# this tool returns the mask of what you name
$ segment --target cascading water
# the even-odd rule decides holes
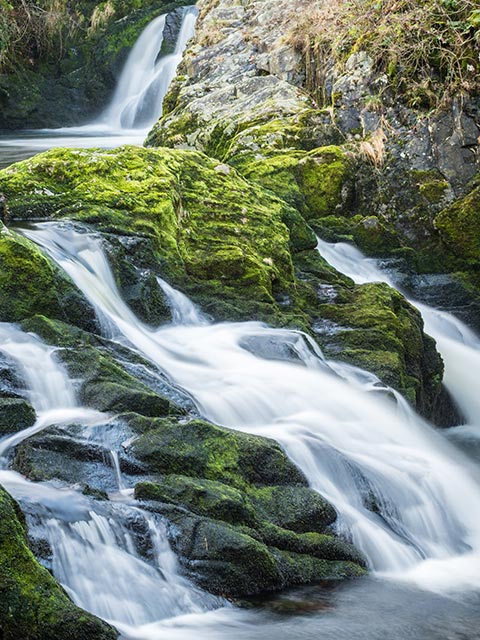
[[[34,335],[24,333],[13,325],[0,323],[0,350],[16,362],[28,386],[28,395],[39,417],[33,426],[0,441],[0,484],[19,500],[30,515],[30,533],[48,542],[52,552],[52,571],[78,605],[112,623],[128,637],[134,637],[140,627],[156,625],[162,620],[178,615],[199,613],[220,606],[221,601],[195,588],[179,575],[175,556],[168,545],[165,527],[162,521],[130,504],[126,495],[123,503],[97,503],[72,490],[26,480],[18,473],[7,470],[7,456],[12,449],[30,436],[53,425],[68,430],[68,425],[77,424],[90,434],[95,427],[106,428],[111,416],[78,405],[73,385],[65,369],[55,358],[55,349],[44,344]],[[145,562],[136,549],[132,535],[123,522],[132,517],[142,522],[151,542],[154,563]],[[118,468],[119,484],[122,489]]]
[[[471,374],[475,371],[480,371],[480,340],[464,323],[451,314],[410,299],[410,303],[419,310],[424,320],[425,332],[434,338],[445,365],[444,383],[461,410],[471,427],[480,427],[480,380]],[[376,260],[367,258],[356,248],[345,243],[328,243],[318,238],[318,251],[335,269],[348,276],[357,284],[376,282],[385,282],[395,288],[395,283],[378,266]]]
[[[196,6],[183,8],[182,21],[174,51],[164,56],[160,56],[163,40],[163,34],[167,16],[159,16],[150,23],[141,34],[129,55],[110,104],[96,121],[80,126],[29,131],[22,135],[10,135],[0,138],[1,157],[0,168],[24,159],[53,147],[96,147],[109,149],[128,144],[141,145],[151,127],[161,115],[163,99],[174,76],[188,42],[194,33],[197,13]]]
[[[365,554],[373,571],[400,579],[411,580],[431,589],[480,588],[480,523],[477,516],[480,499],[480,483],[467,459],[425,423],[401,400],[396,404],[379,392],[380,383],[371,375],[347,365],[327,362],[313,352],[302,334],[292,331],[271,329],[254,322],[231,324],[171,325],[155,330],[144,327],[120,298],[99,240],[71,229],[44,224],[24,234],[40,245],[69,275],[102,315],[110,321],[125,342],[142,353],[195,399],[201,413],[213,421],[228,427],[276,438],[294,462],[303,470],[311,485],[333,503],[341,515],[342,527]],[[284,348],[286,344],[297,355],[294,363],[259,357],[262,343]]]
[[[183,10],[182,24],[173,53],[159,58],[162,45],[166,19],[166,15],[160,16],[151,22],[140,36],[129,55],[111,103],[99,120],[99,124],[103,124],[115,131],[138,129],[148,130],[160,116],[164,97],[173,78],[187,43],[193,37],[197,12],[196,7],[188,7]]]

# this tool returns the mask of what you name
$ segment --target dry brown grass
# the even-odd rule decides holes
[[[115,16],[115,9],[110,0],[106,2],[96,6],[92,14],[87,32],[88,35],[91,36],[101,29],[105,25]]]
[[[436,106],[452,94],[463,91],[478,91],[480,87],[480,8],[478,0],[307,0],[303,0],[301,11],[293,10],[287,40],[304,53],[308,81],[311,89],[320,88],[322,80],[321,75],[327,60],[334,60],[338,64],[344,62],[353,51],[366,50],[374,61],[376,69],[388,75],[391,87],[408,96],[412,106]]]
[[[385,144],[387,140],[386,134],[383,128],[379,127],[375,132],[373,132],[369,138],[360,142],[359,147],[359,153],[361,157],[371,163],[376,169],[380,169],[384,162],[386,153]]]

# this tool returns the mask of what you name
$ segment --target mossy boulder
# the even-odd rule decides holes
[[[443,363],[435,348],[435,342],[423,333],[423,322],[419,312],[399,293],[386,284],[380,283],[361,285],[353,291],[353,296],[346,300],[337,299],[335,304],[329,303],[323,304],[321,309],[322,317],[333,323],[329,331],[330,345],[326,348],[330,354],[368,370],[376,372],[383,381],[400,390],[423,413],[428,415],[440,393],[443,373]]]
[[[50,259],[45,256],[34,243],[2,226],[0,232],[0,320],[9,322],[21,320],[37,313],[60,319],[68,319],[88,329],[95,327],[95,316],[93,310],[80,294],[68,277],[63,274]]]
[[[132,444],[132,452],[141,461],[147,465],[151,472],[166,474],[180,474],[193,477],[200,477],[210,480],[219,480],[235,488],[243,489],[250,483],[261,485],[305,485],[306,481],[303,475],[287,457],[278,444],[273,440],[230,430],[201,420],[181,421],[175,418],[151,419],[133,415],[128,418],[128,425],[135,431],[141,434]]]
[[[479,281],[478,274],[480,266],[480,186],[476,186],[466,196],[440,212],[435,219],[435,226],[441,234],[442,239],[461,265],[467,270],[472,270],[476,275],[477,285]]]
[[[255,511],[246,494],[236,488],[217,481],[171,474],[165,477],[161,483],[143,482],[135,486],[135,499],[171,503],[184,506],[194,513],[234,524],[254,525],[256,521]]]
[[[36,415],[32,405],[26,400],[22,398],[0,398],[0,437],[23,430],[33,425],[35,421]]]
[[[181,514],[172,518],[177,528],[173,535],[172,544],[179,556],[183,566],[199,585],[212,592],[232,598],[253,596],[271,591],[277,591],[288,586],[318,582],[325,579],[339,579],[357,577],[363,575],[364,571],[361,566],[348,560],[330,560],[320,559],[313,556],[279,549],[264,543],[255,531],[247,528],[243,530],[226,523],[207,519],[188,516]]]
[[[336,521],[337,514],[333,508],[321,495],[303,487],[277,487],[257,488],[252,494],[252,501],[257,511],[267,520],[280,527],[297,533],[314,532],[324,532],[327,527]]]
[[[293,272],[289,247],[289,231],[283,220],[288,219],[288,205],[260,187],[248,183],[232,168],[227,174],[220,170],[217,163],[197,153],[177,150],[155,150],[126,147],[115,151],[54,150],[4,170],[0,175],[0,190],[6,195],[12,219],[60,218],[68,217],[91,224],[105,232],[150,238],[158,270],[180,283],[187,278],[209,283],[212,291],[226,294],[240,291],[243,297],[273,303],[275,292],[292,290]]]
[[[0,635],[5,640],[67,640],[73,638],[80,640],[113,640],[119,636],[110,626],[75,606],[48,571],[38,563],[27,545],[27,538],[24,518],[17,503],[0,487]]]
[[[246,177],[268,188],[294,206],[303,214],[306,219],[319,218],[339,212],[344,215],[351,209],[353,197],[353,184],[352,175],[353,163],[351,157],[343,148],[335,146],[328,146],[307,152],[297,151],[289,151],[273,153],[264,159],[242,162],[240,169]]]

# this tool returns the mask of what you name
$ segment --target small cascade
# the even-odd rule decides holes
[[[110,105],[99,119],[98,124],[105,125],[114,131],[141,129],[146,131],[156,122],[161,115],[162,103],[169,86],[174,77],[188,41],[193,37],[197,12],[196,7],[188,7],[183,10],[182,23],[175,47],[174,53],[159,58],[163,41],[163,35],[167,16],[163,15],[153,20],[141,34],[129,55]]]
[[[216,599],[195,589],[185,580],[178,575],[176,558],[168,545],[165,527],[161,521],[133,507],[118,505],[103,513],[89,512],[88,518],[71,522],[58,519],[47,519],[34,532],[46,538],[54,551],[52,565],[53,573],[76,603],[126,632],[132,628],[188,613],[198,613],[205,610],[205,605],[211,606]],[[135,518],[137,527],[142,527],[150,536],[152,561],[147,563],[138,553],[133,535],[122,522],[126,518]]]
[[[31,535],[46,543],[51,552],[50,566],[55,576],[64,587],[76,604],[110,622],[129,637],[135,637],[136,630],[143,625],[159,625],[164,619],[179,615],[198,613],[222,606],[222,601],[196,588],[179,575],[177,560],[168,543],[166,528],[162,520],[137,508],[129,499],[122,477],[117,450],[111,450],[112,463],[115,470],[122,502],[97,502],[69,488],[61,488],[40,482],[31,482],[15,472],[7,470],[7,454],[17,445],[27,438],[50,426],[61,427],[67,437],[69,425],[78,424],[90,435],[89,441],[103,444],[115,434],[104,432],[114,428],[108,415],[80,406],[77,401],[73,385],[65,369],[55,357],[55,349],[46,345],[34,335],[25,333],[13,325],[0,323],[0,350],[15,361],[28,386],[27,393],[38,414],[37,422],[31,427],[0,441],[0,482],[23,506],[29,520]],[[142,530],[142,548],[148,541],[150,548],[147,558],[138,550],[134,531]]]
[[[425,332],[434,338],[445,365],[444,383],[466,418],[470,426],[480,427],[480,380],[471,374],[480,370],[480,339],[462,322],[452,314],[434,308],[409,298],[409,302],[419,310],[423,318]],[[367,258],[356,248],[345,243],[328,243],[318,238],[317,249],[324,259],[338,271],[348,276],[358,284],[373,282],[384,282],[398,289],[393,281],[379,268],[376,260]],[[477,432],[480,439],[480,428]]]
[[[113,149],[127,144],[142,145],[148,132],[161,115],[163,101],[188,42],[194,36],[197,8],[193,6],[175,10],[182,13],[182,21],[174,51],[161,57],[164,29],[169,15],[163,15],[154,19],[139,36],[128,57],[111,101],[102,113],[92,122],[77,126],[21,132],[0,136],[0,169],[54,147],[79,148],[96,148]]]
[[[33,335],[24,333],[13,325],[5,323],[0,323],[0,350],[18,362],[23,376],[27,382],[29,399],[38,414],[55,409],[72,409],[77,407],[74,388],[63,367],[56,359],[54,355],[55,349],[46,345]]]
[[[78,406],[73,386],[63,366],[55,357],[55,349],[41,342],[36,336],[22,332],[12,324],[0,323],[0,351],[12,358],[18,365],[28,387],[27,394],[31,403],[37,414],[37,420],[31,427],[0,440],[0,459],[8,454],[11,449],[27,438],[39,432],[52,425],[68,425],[76,422],[86,425],[93,425],[105,422],[109,418],[101,413],[90,409]]]
[[[174,288],[158,276],[157,281],[165,295],[172,314],[172,320],[174,324],[191,324],[196,325],[208,323],[208,319],[202,313],[197,306],[193,304],[191,300],[186,295]]]
[[[366,555],[374,572],[401,580],[409,580],[434,590],[480,587],[480,523],[476,514],[480,498],[480,481],[465,457],[414,413],[402,397],[395,403],[377,392],[382,385],[373,375],[339,362],[327,362],[299,332],[271,329],[255,322],[194,325],[168,325],[155,331],[142,324],[120,298],[98,238],[45,223],[24,233],[39,245],[65,270],[94,306],[114,324],[127,343],[133,346],[193,397],[202,415],[213,421],[235,429],[275,438],[307,476],[311,486],[333,503],[340,515],[340,527]]]

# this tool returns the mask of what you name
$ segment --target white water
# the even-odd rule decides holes
[[[17,362],[28,387],[28,397],[37,414],[37,419],[34,425],[16,434],[0,439],[0,459],[12,448],[28,437],[54,424],[59,425],[76,423],[93,425],[106,420],[107,416],[96,411],[78,406],[76,400],[73,386],[66,373],[65,368],[55,359],[55,349],[46,345],[33,335],[22,332],[13,325],[5,323],[0,323],[0,350]]]
[[[151,127],[161,115],[163,99],[174,76],[188,42],[194,34],[197,11],[196,7],[186,7],[176,45],[173,53],[159,58],[162,43],[166,16],[160,16],[152,21],[142,33],[129,54],[110,105],[104,111],[95,121],[82,126],[47,129],[10,134],[0,138],[0,168],[55,147],[98,148],[112,149],[126,144],[141,145]]]
[[[0,323],[0,350],[14,360],[27,384],[29,397],[39,417],[33,426],[0,441],[0,484],[36,514],[34,530],[48,541],[53,553],[52,566],[54,574],[77,604],[110,622],[129,637],[141,625],[153,625],[172,616],[198,613],[222,605],[221,601],[195,588],[179,575],[176,558],[169,546],[164,524],[133,506],[104,504],[96,505],[76,491],[28,481],[16,472],[8,471],[6,455],[17,445],[29,437],[52,425],[68,428],[73,423],[84,427],[107,426],[110,416],[78,405],[73,386],[65,369],[55,357],[55,349],[44,344],[34,335],[24,333],[13,325]],[[143,521],[152,546],[154,563],[147,563],[136,550],[133,537],[122,523],[122,518],[131,514]],[[120,490],[124,489],[117,452],[111,451]]]
[[[326,363],[311,348],[301,334],[291,331],[270,329],[258,323],[168,326],[153,331],[141,323],[121,300],[99,241],[85,234],[45,224],[24,233],[44,248],[70,276],[102,315],[108,318],[125,341],[162,369],[173,381],[191,394],[203,415],[220,424],[277,439],[307,476],[311,485],[333,503],[341,515],[342,527],[366,555],[373,570],[396,579],[410,580],[432,590],[480,588],[480,520],[477,513],[480,500],[479,479],[465,457],[412,412],[405,402],[394,403],[372,388],[374,376],[340,363]],[[298,362],[275,361],[255,355],[262,343],[284,351],[285,344],[297,354]],[[379,513],[370,512],[364,504],[366,493],[375,503]]]
[[[208,324],[208,320],[191,300],[184,294],[180,291],[174,288],[158,276],[157,281],[162,289],[167,299],[172,315],[172,320],[174,324]]]
[[[453,315],[413,300],[409,300],[420,312],[424,320],[425,332],[434,338],[445,365],[444,383],[466,418],[470,427],[479,427],[479,429],[471,429],[470,433],[480,435],[480,340],[466,325]],[[318,238],[318,251],[327,261],[340,272],[348,276],[358,284],[373,282],[385,282],[394,287],[396,286],[389,277],[379,269],[376,260],[367,258],[356,248],[345,243],[328,243]]]
[[[184,15],[174,52],[169,55],[158,58],[162,46],[166,15],[160,16],[151,22],[142,33],[129,55],[111,103],[99,120],[100,123],[116,131],[140,129],[146,133],[161,115],[163,99],[173,78],[187,43],[193,37],[197,12],[195,6],[184,9]]]

